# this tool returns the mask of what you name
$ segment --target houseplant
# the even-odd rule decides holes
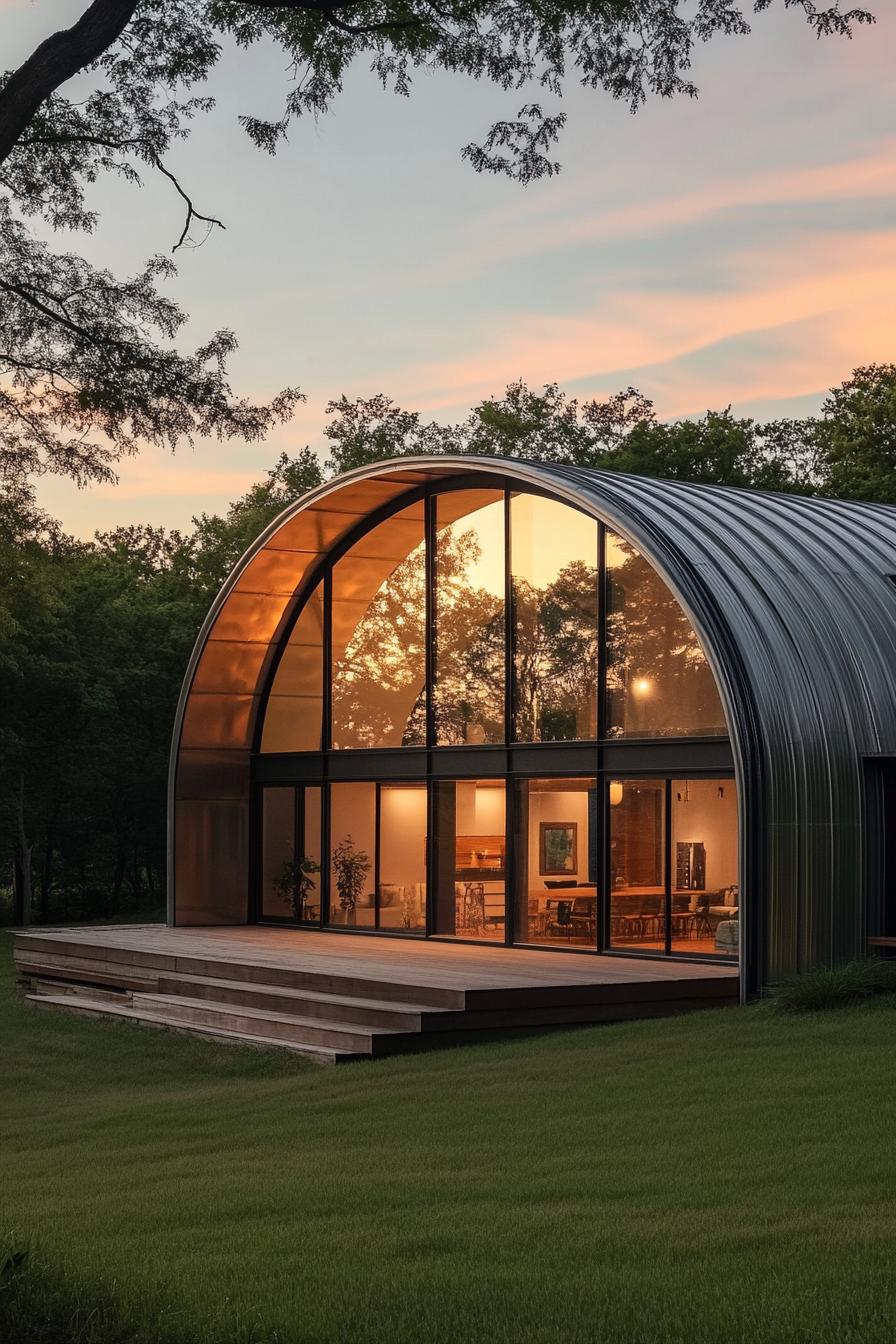
[[[366,851],[355,849],[351,836],[347,835],[333,850],[332,861],[340,907],[345,913],[345,924],[354,924],[357,903],[363,892],[365,879],[371,868],[371,862]]]
[[[315,887],[314,875],[320,872],[320,864],[305,854],[301,859],[285,861],[280,873],[273,884],[274,888],[291,907],[295,920],[300,921],[305,918],[305,905]]]

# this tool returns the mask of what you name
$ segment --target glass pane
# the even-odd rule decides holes
[[[334,748],[368,748],[425,745],[425,719],[426,579],[423,502],[388,518],[359,541],[334,568],[332,629],[333,651],[332,710],[332,740]]]
[[[476,781],[440,781],[435,786],[435,811],[437,831],[436,862],[436,933],[503,942],[505,927],[505,885],[506,863],[505,790],[503,781],[480,780]]]
[[[658,574],[633,546],[607,531],[607,647],[608,737],[644,737],[728,734],[724,714],[715,681],[695,633],[684,611]]]
[[[641,951],[665,950],[665,855],[664,832],[665,784],[662,780],[615,780],[609,784],[611,915],[610,942],[612,946]]]
[[[514,739],[527,742],[596,739],[598,582],[598,524],[583,514],[558,502],[518,493],[511,498],[511,559],[514,637]]]
[[[295,790],[291,787],[272,787],[263,789],[262,814],[262,872],[261,913],[263,918],[290,919],[294,917],[294,903],[292,897],[292,871],[294,859],[295,821]]]
[[[376,785],[371,782],[357,783],[339,783],[331,785],[330,840],[330,887],[329,904],[331,924],[365,927],[375,927],[374,873],[376,830]]]
[[[425,785],[384,785],[380,789],[380,843],[378,896],[380,928],[414,932],[425,931],[426,910],[427,789]]]
[[[671,918],[673,951],[737,957],[739,938],[737,800],[734,779],[674,780],[672,784],[672,837],[673,889]]]
[[[320,786],[304,787],[302,816],[303,850],[300,856],[302,876],[304,880],[302,911],[302,921],[309,923],[320,923],[321,914],[322,790]]]
[[[261,746],[262,753],[310,751],[319,751],[321,747],[323,691],[323,607],[322,588],[319,584],[307,601],[295,623],[276,670],[265,714]]]
[[[516,886],[515,935],[518,942],[595,946],[597,933],[599,873],[598,793],[594,778],[575,779],[537,779],[518,782],[517,830],[515,837]]]
[[[503,492],[478,490],[456,492],[436,498],[436,678],[433,692],[437,745],[497,743],[504,741],[504,660],[505,656],[504,615],[505,572]],[[463,515],[465,496],[470,511]]]

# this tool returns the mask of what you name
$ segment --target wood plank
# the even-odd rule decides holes
[[[17,936],[15,956],[20,974],[38,981],[40,1002],[79,1011],[126,1016],[201,1034],[296,1046],[363,1057],[445,1044],[507,1031],[644,1017],[733,1003],[738,997],[737,968],[723,965],[446,942],[368,937],[320,931],[251,927],[186,929],[147,925],[30,930]],[[99,987],[131,991],[121,1001],[103,1000]]]

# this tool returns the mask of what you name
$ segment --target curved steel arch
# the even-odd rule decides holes
[[[738,785],[744,925],[741,956],[745,983],[754,986],[778,975],[860,952],[867,932],[863,868],[867,849],[864,759],[896,752],[896,508],[655,480],[570,466],[463,456],[395,460],[359,469],[313,490],[276,519],[239,562],[213,605],[194,647],[177,707],[169,775],[169,919],[197,923],[243,923],[248,910],[250,755],[261,688],[307,576],[366,517],[424,485],[460,476],[503,477],[585,510],[630,540],[658,570],[692,621],[717,680],[728,720]]]

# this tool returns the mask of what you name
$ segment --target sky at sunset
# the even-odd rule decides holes
[[[192,314],[185,343],[227,325],[242,342],[231,369],[236,392],[262,398],[297,383],[309,397],[294,421],[259,445],[200,443],[173,458],[151,450],[122,466],[120,485],[79,492],[62,481],[42,482],[40,501],[78,535],[136,520],[183,527],[196,512],[221,510],[284,450],[323,446],[324,406],[330,398],[384,393],[438,421],[461,420],[472,405],[519,377],[536,386],[554,380],[576,396],[606,395],[632,383],[653,398],[662,417],[675,418],[726,406],[757,417],[810,413],[856,364],[896,358],[896,83],[892,76],[896,23],[892,0],[867,0],[879,21],[852,40],[816,41],[794,11],[759,15],[750,38],[717,41],[700,52],[694,73],[701,99],[651,104],[635,117],[600,93],[570,89],[560,177],[527,188],[476,176],[460,159],[460,148],[527,100],[446,76],[420,77],[409,101],[384,94],[369,72],[358,66],[329,117],[294,127],[287,148],[273,160],[253,150],[235,122],[239,112],[276,115],[288,79],[284,57],[271,49],[226,54],[210,86],[219,106],[170,158],[199,206],[228,225],[195,250],[182,250],[171,294]],[[72,242],[92,260],[124,273],[177,240],[183,216],[164,181],[148,181],[142,190],[104,183],[95,196],[104,216],[96,235]],[[71,21],[83,6],[58,0],[0,0],[3,65],[11,68],[48,32]]]

